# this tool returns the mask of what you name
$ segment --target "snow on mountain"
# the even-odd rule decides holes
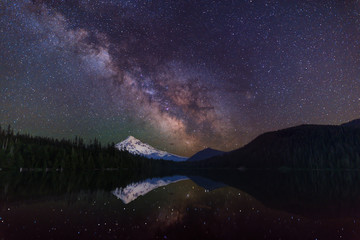
[[[120,150],[125,150],[131,153],[136,155],[140,155],[149,158],[156,159],[160,159],[176,161],[183,161],[187,160],[187,158],[168,153],[168,152],[163,151],[156,149],[148,144],[144,143],[132,136],[130,136],[123,141],[115,145],[116,148]]]
[[[145,180],[140,182],[132,183],[128,185],[124,188],[116,188],[116,189],[112,191],[112,194],[123,201],[126,205],[127,204],[133,201],[139,197],[145,195],[149,192],[157,188],[165,186],[169,184],[188,179],[188,177],[184,176],[170,176],[172,177],[156,178],[147,179]]]

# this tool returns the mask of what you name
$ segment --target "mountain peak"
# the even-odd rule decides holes
[[[153,159],[160,159],[176,161],[185,161],[187,158],[168,153],[164,151],[156,149],[148,144],[142,142],[138,139],[132,136],[128,136],[125,140],[115,145],[116,148],[120,150],[124,150],[130,152],[131,154],[144,156],[145,157]]]
[[[134,137],[130,135],[131,136],[129,136],[124,140],[134,140],[132,139],[139,140]]]
[[[213,157],[218,156],[224,154],[224,152],[210,148],[211,147],[208,147],[198,152],[189,158],[188,161],[198,161]]]
[[[130,135],[131,136],[129,136],[122,142],[128,141],[126,142],[131,142],[140,141],[140,140]]]
[[[212,148],[208,147],[202,150],[203,151],[208,151],[211,150],[209,151],[213,150],[218,151]]]

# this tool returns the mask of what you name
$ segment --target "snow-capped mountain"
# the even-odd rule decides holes
[[[126,205],[127,204],[133,201],[139,197],[145,195],[155,189],[161,187],[180,181],[189,179],[185,176],[170,176],[172,177],[155,178],[147,179],[143,181],[134,183],[128,185],[124,188],[116,188],[116,189],[112,191],[112,194],[123,201]]]
[[[131,153],[136,155],[140,155],[149,158],[156,159],[160,159],[176,161],[183,161],[187,160],[187,158],[168,153],[168,152],[163,151],[156,149],[148,144],[144,143],[132,136],[130,136],[123,141],[115,145],[116,148],[120,150],[125,150]]]

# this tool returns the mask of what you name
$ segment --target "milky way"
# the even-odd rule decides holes
[[[360,98],[360,4],[356,1],[158,1],[144,0],[45,1],[6,0],[0,2],[0,123],[4,125],[11,124],[16,130],[37,135],[61,138],[71,138],[78,134],[88,140],[96,137],[104,143],[122,141],[127,135],[132,135],[158,148],[187,156],[205,147],[227,150],[238,148],[263,132],[305,123],[328,124],[339,124],[359,117]]]

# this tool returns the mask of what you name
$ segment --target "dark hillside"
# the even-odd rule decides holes
[[[202,167],[234,167],[257,168],[277,168],[281,167],[298,168],[309,168],[313,169],[322,168],[329,168],[333,169],[344,168],[360,168],[360,129],[342,126],[310,125],[303,125],[286,129],[262,134],[247,145],[237,150],[228,153],[221,157],[217,157],[197,163]]]

